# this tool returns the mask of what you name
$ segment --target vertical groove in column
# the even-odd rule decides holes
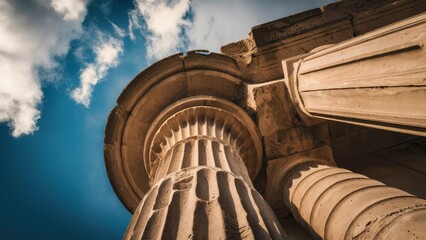
[[[417,229],[417,233],[424,232],[421,228],[420,220],[413,222],[414,227],[406,222],[395,219],[423,219],[423,225],[426,218],[426,202],[400,190],[386,186],[382,183],[368,178],[362,175],[353,173],[347,170],[310,163],[302,165],[293,170],[286,178],[283,184],[284,190],[284,199],[287,205],[292,211],[296,219],[316,237],[324,239],[371,239],[381,236],[392,236],[391,232],[400,237],[394,229],[399,229],[401,233],[407,233],[408,229]],[[395,237],[391,239],[399,239]]]
[[[196,150],[194,146],[193,147],[194,143],[193,141],[186,141],[184,145],[184,154],[181,162],[181,166],[178,168],[168,172],[169,173],[171,173],[176,171],[179,169],[181,169],[189,167],[192,165],[192,158],[196,157],[194,153],[193,155],[193,150]]]
[[[208,165],[207,160],[207,148],[206,150],[207,140],[205,139],[200,139],[198,142],[198,165],[201,166],[206,166]]]
[[[231,173],[216,168],[206,167],[191,167],[169,175],[153,187],[137,208],[142,210],[135,212],[124,239],[244,239],[281,239],[285,236],[273,212],[259,194],[241,179]]]
[[[219,184],[220,195],[228,195],[228,201],[233,202],[233,207],[235,211],[236,224],[229,227],[233,229],[232,235],[228,234],[228,238],[237,238],[239,237],[243,239],[254,239],[253,228],[252,230],[251,225],[248,220],[249,215],[242,206],[241,201],[244,199],[239,198],[235,184],[234,177],[225,173],[224,184]],[[223,209],[229,209],[228,207]]]
[[[169,239],[177,239],[178,234],[179,224],[181,220],[180,216],[181,214],[181,208],[177,206],[180,202],[180,198],[185,198],[187,194],[178,191],[173,193],[172,199],[168,208],[167,214],[165,218],[165,223],[164,223],[162,236]],[[158,231],[160,229],[156,229],[156,227],[152,227],[154,231]]]
[[[208,234],[206,239],[208,239],[208,236],[226,236],[224,216],[226,209],[222,209],[219,203],[219,189],[216,171],[212,171],[208,168],[200,169],[197,174],[198,181],[203,181],[197,184],[197,197],[201,200],[197,203],[201,210],[198,210],[206,213],[207,218],[206,222],[209,222],[208,231],[198,228],[197,224],[199,217],[194,215],[194,219],[197,219],[194,224],[194,229],[200,232],[202,231]],[[194,231],[195,239],[200,239],[196,237],[195,232]],[[205,183],[208,185],[201,185]],[[201,207],[205,207],[202,210]],[[203,234],[204,237],[207,234]]]
[[[356,219],[363,210],[368,207],[375,204],[381,200],[392,197],[411,196],[411,195],[400,190],[382,185],[377,186],[371,186],[352,192],[346,196],[336,205],[331,213],[328,217],[325,227],[325,232],[326,238],[330,238],[333,234],[336,229],[348,229],[352,220],[352,219]],[[341,216],[347,216],[342,219]],[[342,238],[345,236],[343,234]]]
[[[147,193],[144,199],[156,199],[155,201],[142,201],[132,221],[126,234],[126,239],[283,239],[285,235],[273,212],[259,194],[252,188],[251,177],[255,177],[259,170],[261,159],[261,146],[260,139],[255,128],[250,123],[248,116],[237,117],[238,110],[231,106],[231,112],[222,109],[205,106],[197,106],[187,108],[166,116],[151,126],[150,130],[152,134],[147,140],[144,156],[147,156],[145,163],[148,171],[151,185],[153,190]],[[250,176],[245,161],[253,166]],[[152,198],[151,193],[157,197]]]
[[[169,174],[181,169],[198,166],[206,166],[217,167],[227,171],[229,171],[245,179],[247,183],[251,184],[250,178],[248,174],[247,169],[244,162],[235,150],[228,145],[225,144],[213,139],[204,138],[200,137],[201,138],[192,138],[176,143],[163,158],[157,160],[160,162],[155,170],[154,178],[154,182],[159,180]]]
[[[412,134],[420,136],[426,136],[426,109],[424,105],[426,101],[426,96],[424,87],[426,54],[425,44],[426,40],[426,35],[422,34],[426,31],[426,14],[423,9],[421,14],[415,15],[361,35],[314,52],[308,56],[300,56],[299,61],[293,58],[283,61],[287,72],[292,72],[294,68],[295,74],[289,74],[287,83],[294,100],[298,99],[295,103],[298,110],[303,114],[303,118],[310,116],[352,124]],[[418,7],[412,5],[410,11]],[[390,3],[388,7],[394,4]]]
[[[127,240],[128,239],[136,239],[140,238],[143,230],[143,226],[145,226],[147,222],[149,217],[148,215],[153,207],[155,199],[157,196],[158,188],[152,189],[153,193],[148,196],[138,205],[137,209],[134,213],[134,216],[139,216],[136,218],[132,218],[131,222],[130,223],[123,239]]]
[[[205,141],[206,155],[206,166],[215,166],[219,168],[221,168],[221,166],[216,165],[215,162],[213,149],[212,142],[210,141]]]
[[[218,142],[214,141],[213,140],[210,144],[212,148],[213,157],[214,161],[214,166],[215,166],[222,169],[229,171],[229,169],[226,169],[226,167],[222,165],[220,158],[220,144]]]
[[[186,145],[180,144],[176,144],[175,146],[170,153],[171,156],[168,159],[166,155],[166,160],[170,159],[168,160],[171,162],[166,163],[165,166],[169,166],[167,168],[167,171],[165,170],[161,172],[166,172],[166,174],[164,176],[175,171],[178,169],[182,162],[185,157],[186,147]],[[161,175],[162,176],[158,176],[157,179],[161,179],[163,176]]]
[[[300,205],[299,212],[303,219],[307,219],[309,224],[313,222],[313,217],[312,212],[318,208],[318,200],[320,200],[322,195],[335,184],[341,183],[346,181],[350,181],[353,179],[362,179],[367,177],[361,177],[361,175],[354,174],[348,173],[338,173],[318,180],[316,184],[311,186],[306,192],[303,197]]]
[[[194,214],[194,225],[192,229],[194,234],[191,236],[195,239],[209,239],[209,235],[211,231],[210,228],[209,218],[206,210],[208,203],[201,201],[197,201],[196,206],[196,208]]]
[[[171,116],[160,125],[153,136],[150,146],[152,151],[149,162],[150,178],[157,180],[162,178],[155,176],[158,170],[162,165],[162,161],[168,160],[166,157],[170,150],[183,142],[191,142],[191,144],[197,144],[196,140],[205,139],[211,141],[217,141],[225,148],[230,148],[233,153],[239,156],[241,160],[245,161],[243,165],[247,164],[251,168],[247,176],[252,177],[257,173],[259,163],[259,149],[260,143],[252,137],[256,137],[252,130],[248,130],[247,126],[240,119],[226,111],[221,109],[203,106],[197,106],[180,111]],[[181,168],[189,167],[198,165],[184,159]],[[203,157],[201,152],[198,154],[190,154],[193,156]],[[171,173],[176,168],[172,167],[168,173]],[[210,164],[201,162],[200,165],[205,165]],[[193,149],[198,149],[196,146],[192,145]],[[234,159],[227,158],[226,161],[230,161]],[[227,169],[232,172],[237,169]],[[189,145],[184,147],[188,150]],[[196,160],[205,160],[203,158]]]
[[[376,182],[372,182],[366,178],[359,178],[355,173],[353,177],[342,175],[339,177],[346,177],[346,179],[338,179],[331,183],[325,183],[330,185],[325,187],[324,191],[316,196],[317,198],[311,200],[311,203],[303,203],[306,205],[312,205],[308,208],[312,211],[307,215],[309,221],[310,227],[315,230],[312,232],[323,234],[325,226],[325,222],[330,214],[333,210],[338,202],[348,194],[348,193],[373,186],[383,186],[383,184]],[[318,215],[324,216],[321,218],[317,218]],[[332,181],[334,179],[327,179]]]
[[[297,209],[293,208],[292,211],[297,211],[301,210],[303,201],[303,199],[310,188],[315,186],[316,184],[320,183],[319,179],[320,180],[324,178],[334,177],[345,173],[343,172],[334,170],[336,169],[329,168],[312,173],[301,181],[294,190],[294,192],[292,195],[291,201],[293,205],[298,206],[298,208]]]
[[[329,166],[322,165],[317,168],[313,169],[310,171],[295,171],[301,168],[306,166],[310,166],[310,162],[309,165],[305,164],[294,170],[290,172],[284,181],[283,191],[284,199],[285,203],[288,207],[293,205],[292,200],[295,194],[295,190],[301,181],[301,180],[314,173],[317,171],[323,171],[330,168],[329,167]]]
[[[369,179],[350,179],[350,180],[338,182],[325,191],[320,197],[313,208],[313,211],[311,216],[312,220],[311,225],[312,229],[321,236],[326,235],[326,226],[327,220],[334,210],[339,203],[347,196],[354,192],[359,191],[372,187],[383,187],[384,185],[379,183],[373,182]],[[322,216],[319,218],[314,216]]]
[[[231,172],[231,168],[226,156],[225,151],[225,146],[221,144],[218,143],[217,154],[218,152],[218,159],[220,163],[222,169],[227,171]]]
[[[256,203],[260,211],[260,215],[264,220],[265,224],[267,227],[268,231],[270,234],[272,239],[278,239],[282,238],[287,239],[287,235],[286,234],[281,227],[280,223],[274,219],[276,219],[276,218],[273,212],[269,206],[268,204],[263,204],[261,203],[265,201],[259,193],[258,193],[253,189],[251,189],[251,191],[253,199]]]
[[[264,222],[260,212],[258,208],[254,206],[255,201],[249,196],[249,192],[247,188],[244,187],[244,183],[239,179],[235,179],[235,183],[238,194],[241,200],[241,203],[244,209],[247,213],[257,213],[255,214],[251,214],[247,216],[247,219],[249,223],[252,227],[252,231],[255,239],[266,239],[269,237],[269,233],[267,232],[267,228]]]
[[[226,172],[217,172],[217,182],[219,189],[219,203],[221,208],[227,210],[227,211],[224,217],[226,233],[230,238],[234,237],[239,236],[239,229],[238,222],[237,213],[235,209],[235,204],[229,192],[228,180]]]
[[[133,237],[133,236],[129,239],[161,239],[161,230],[164,226],[163,221],[164,223],[164,216],[166,215],[165,211],[157,211],[152,213],[145,226],[144,224],[143,228],[144,227],[143,235],[139,238],[140,237]]]
[[[151,232],[147,226],[156,225],[161,225],[161,216],[164,215],[167,210],[168,202],[171,196],[171,187],[172,185],[170,180],[166,180],[159,188],[155,188],[146,199],[142,205],[141,211],[137,214],[140,214],[137,222],[135,225],[135,232],[138,234],[134,236],[130,239],[138,238],[142,238],[144,236],[151,236],[152,240],[158,238],[155,232]],[[160,231],[163,229],[159,229]]]

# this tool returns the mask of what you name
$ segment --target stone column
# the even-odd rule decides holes
[[[285,236],[273,212],[252,185],[251,180],[252,175],[246,166],[251,166],[259,157],[260,140],[252,123],[248,121],[249,117],[235,105],[220,99],[205,97],[195,97],[174,104],[165,110],[153,123],[146,137],[146,168],[149,173],[151,188],[137,208],[125,235],[124,239],[283,239]]]
[[[286,169],[287,173],[282,183],[284,202],[291,211],[296,220],[300,223],[317,238],[322,239],[426,239],[425,225],[426,219],[426,201],[398,189],[387,187],[382,183],[344,169],[320,164],[313,162],[306,161],[291,170]]]
[[[426,14],[424,13],[371,32],[331,46],[326,46],[321,49],[315,49],[310,53],[283,61],[286,83],[293,100],[302,116],[327,119],[423,136],[426,136],[426,53],[425,49],[426,37]]]

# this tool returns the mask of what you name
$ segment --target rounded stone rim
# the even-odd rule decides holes
[[[150,66],[139,74],[130,82],[117,99],[117,104],[110,114],[105,128],[104,147],[104,153],[105,165],[108,177],[115,193],[126,208],[133,213],[139,203],[146,193],[150,189],[148,177],[142,160],[133,164],[139,169],[143,167],[144,171],[137,172],[141,179],[137,181],[128,174],[127,157],[140,158],[136,150],[130,151],[133,146],[129,146],[125,135],[129,134],[128,128],[129,122],[135,122],[135,109],[141,109],[140,102],[146,100],[148,94],[169,81],[183,79],[191,81],[186,87],[185,96],[176,98],[173,102],[189,97],[206,94],[222,98],[235,104],[239,103],[240,93],[245,84],[253,81],[247,78],[247,74],[234,59],[224,55],[215,53],[203,54],[199,54],[195,51],[191,51],[184,55],[180,53],[168,57],[157,62]],[[213,91],[204,84],[207,81],[212,81],[216,87]],[[155,114],[156,116],[166,108],[164,107]],[[156,101],[165,102],[161,98]],[[173,84],[168,87],[173,90]],[[236,104],[243,108],[245,105]],[[194,78],[200,78],[195,82]],[[221,92],[225,88],[226,93]],[[170,94],[164,97],[170,97]]]
[[[201,95],[189,97],[176,102],[165,109],[152,123],[146,135],[143,153],[144,162],[146,171],[150,173],[149,161],[153,160],[149,153],[152,146],[152,142],[154,139],[156,134],[160,129],[164,122],[178,113],[192,107],[212,107],[228,113],[243,125],[248,131],[256,149],[256,158],[253,165],[255,169],[248,169],[251,180],[254,180],[260,171],[262,167],[263,155],[263,151],[260,132],[250,117],[241,107],[226,100],[212,96]]]

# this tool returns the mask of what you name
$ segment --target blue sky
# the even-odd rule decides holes
[[[332,2],[327,0],[271,1],[217,0],[213,1],[202,0],[190,2],[186,0],[160,1],[137,0],[131,1],[6,0],[0,3],[0,193],[0,239],[121,239],[131,215],[118,200],[107,179],[103,161],[103,131],[109,111],[114,107],[116,98],[131,79],[151,63],[173,53],[190,49],[206,49],[217,52],[222,44],[246,38],[251,26]]]

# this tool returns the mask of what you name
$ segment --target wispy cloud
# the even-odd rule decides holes
[[[116,24],[111,21],[109,21],[111,24],[115,32],[118,36],[122,38],[125,37],[126,33],[127,32],[116,25]]]
[[[129,37],[132,41],[136,40],[136,37],[134,31],[136,30],[140,30],[144,27],[140,24],[140,19],[141,17],[138,9],[133,9],[128,12],[128,27]]]
[[[180,50],[195,49],[206,49],[212,51],[219,51],[221,45],[246,38],[251,28],[256,25],[302,11],[311,8],[317,7],[335,1],[333,0],[311,0],[303,1],[281,0],[267,0],[263,1],[247,0],[217,0],[213,1],[209,0],[198,0],[194,1],[182,0],[135,0],[135,9],[129,11],[129,23],[130,37],[134,40],[137,36],[136,29],[139,29],[143,35],[147,40],[147,57],[151,60],[157,60],[167,56]]]
[[[182,42],[181,37],[183,33],[183,27],[187,26],[189,23],[184,17],[189,10],[189,0],[162,1],[148,0],[136,0],[135,3],[138,11],[134,11],[129,12],[129,30],[131,39],[135,39],[134,32],[135,29],[140,29],[145,35],[148,60],[157,60],[173,53],[184,47],[184,42]],[[143,25],[139,23],[141,17],[143,20]]]
[[[39,106],[43,97],[41,86],[43,79],[39,77],[40,70],[51,71],[58,66],[54,58],[64,56],[68,51],[70,41],[79,37],[82,32],[82,23],[86,14],[87,0],[69,1],[65,0],[39,1],[8,0],[0,2],[0,123],[6,123],[11,127],[13,136],[17,137],[24,134],[30,134],[38,129],[36,124],[40,116]]]
[[[70,0],[52,0],[51,4],[57,13],[59,13],[63,15],[64,20],[79,20],[83,19],[86,14],[86,7],[88,0],[68,1]]]
[[[96,43],[93,44],[93,51],[95,55],[95,59],[93,63],[88,63],[85,68],[81,70],[80,75],[80,85],[75,89],[71,92],[71,97],[78,103],[82,104],[87,107],[89,107],[94,86],[107,75],[107,72],[110,68],[118,66],[119,62],[119,57],[123,50],[123,41],[119,38],[115,38],[111,36],[106,36],[98,31],[98,35]]]

